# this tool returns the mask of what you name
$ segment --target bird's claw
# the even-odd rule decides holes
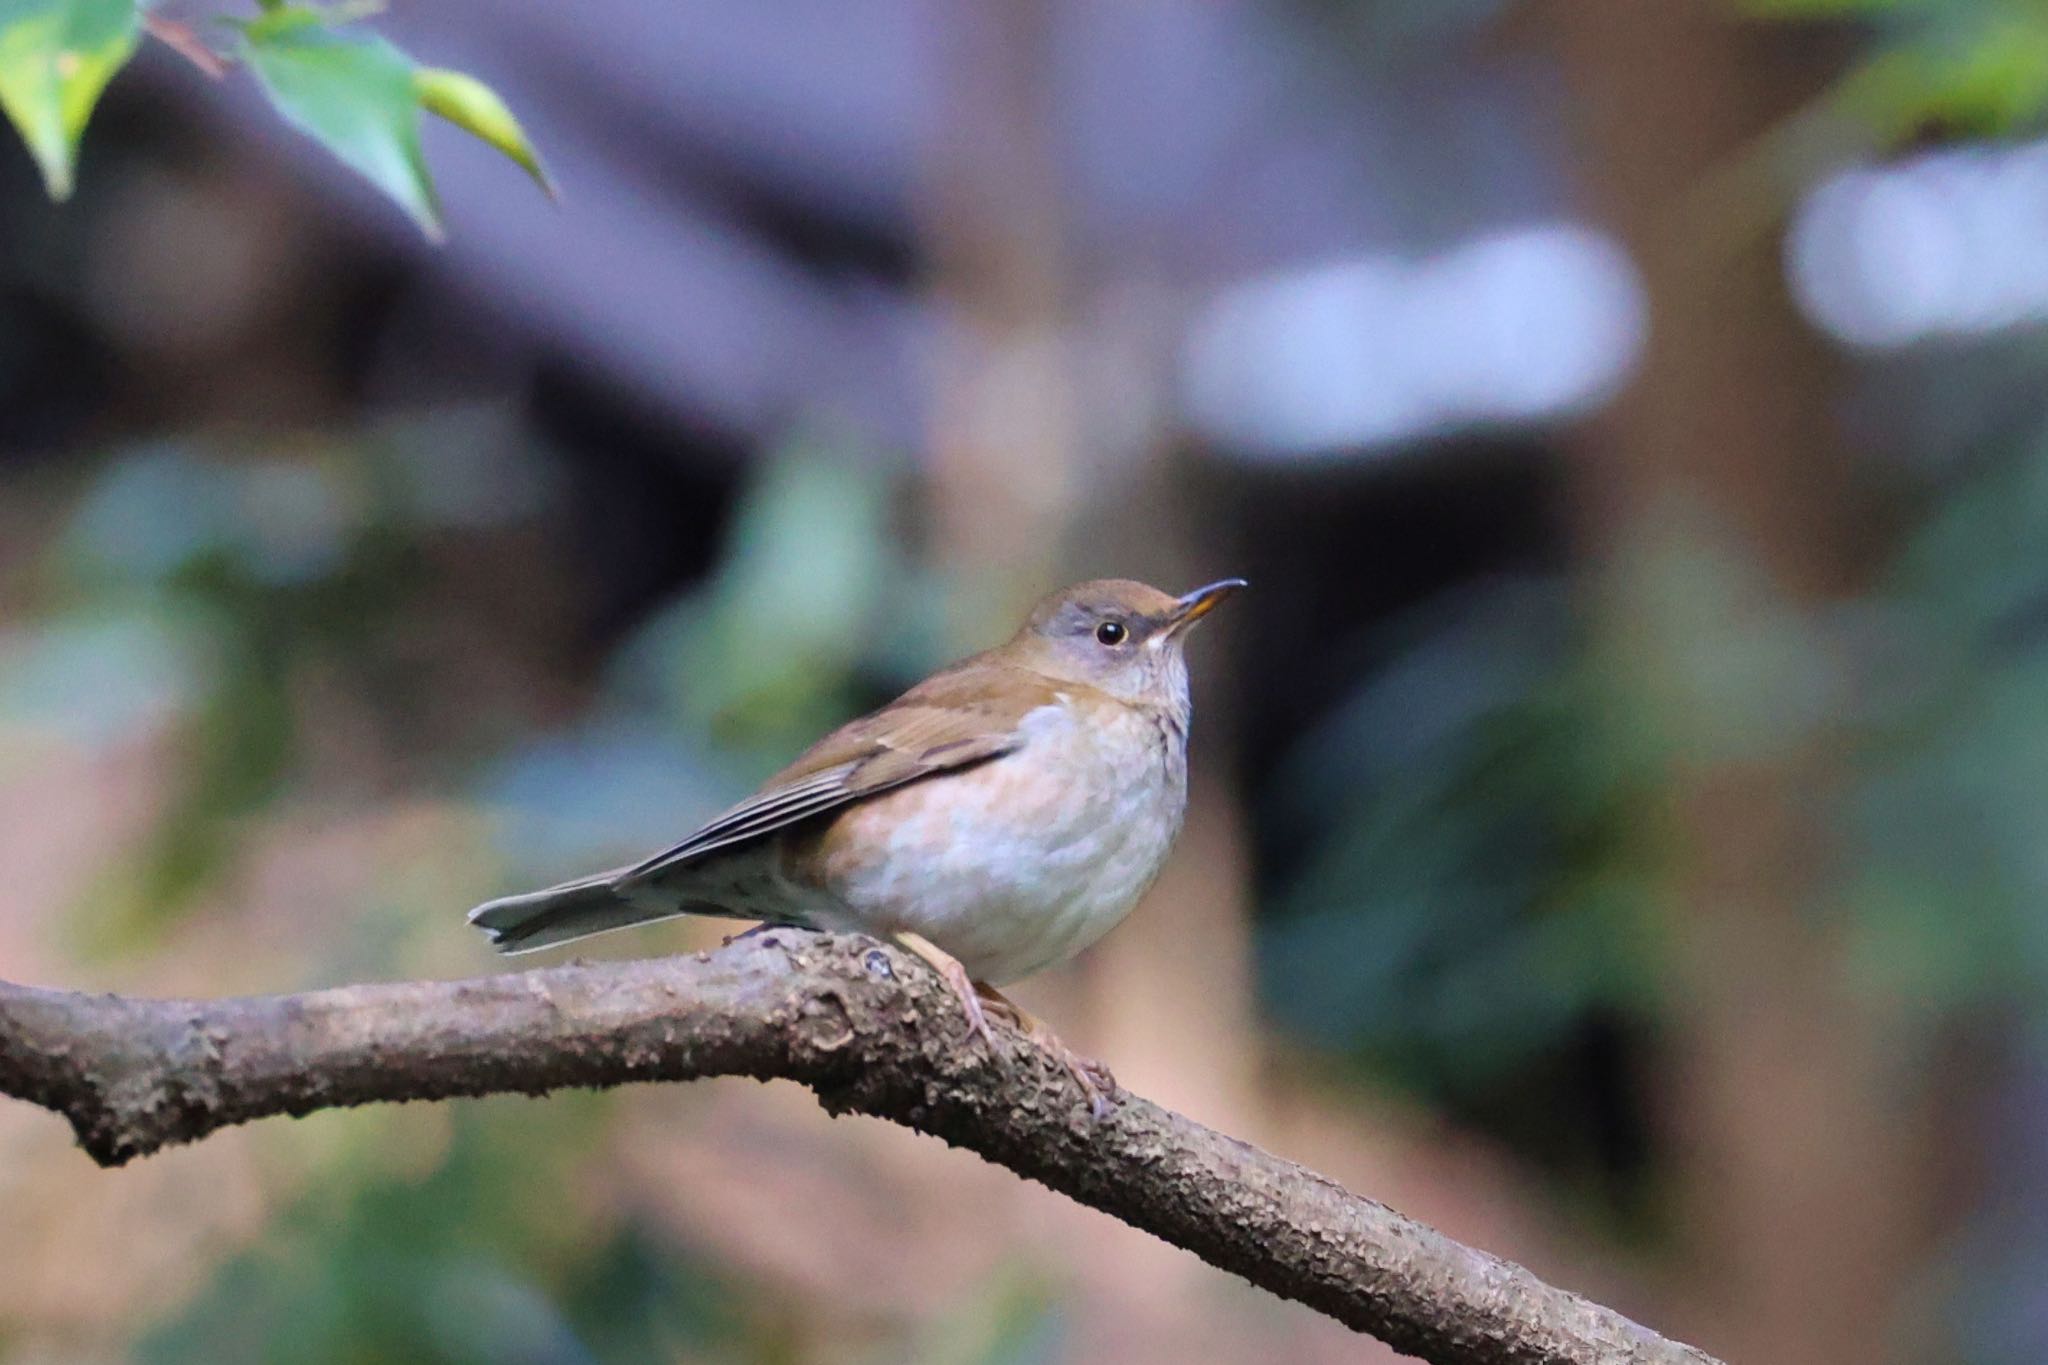
[[[1104,1064],[1075,1052],[1050,1027],[992,988],[979,987],[980,1000],[987,1012],[995,1014],[1024,1033],[1028,1041],[1051,1057],[1072,1076],[1087,1097],[1092,1117],[1098,1121],[1107,1117],[1114,1109],[1112,1098],[1117,1089],[1114,1077]]]
[[[1003,1055],[980,1000],[962,972],[962,981],[954,986],[961,1000],[971,1029],[1000,1060]]]
[[[1113,1112],[1114,1106],[1111,1098],[1117,1091],[1115,1079],[1107,1067],[1098,1061],[1077,1054],[1055,1038],[1048,1044],[1043,1042],[1080,1086],[1089,1101],[1091,1116],[1098,1121],[1105,1119]]]
[[[982,998],[966,969],[960,962],[922,937],[913,933],[899,932],[895,937],[897,942],[930,965],[961,1004],[971,1031],[979,1037],[1000,1060],[1002,1054],[982,1006]]]
[[[982,1040],[999,1066],[1008,1066],[1011,1054],[999,1044],[987,1017],[992,1013],[1023,1032],[1028,1041],[1054,1060],[1073,1077],[1088,1099],[1091,1114],[1098,1122],[1112,1113],[1116,1082],[1105,1065],[1074,1052],[1049,1027],[992,987],[975,982],[961,962],[914,933],[898,932],[896,941],[932,966],[960,1002],[971,1031]]]

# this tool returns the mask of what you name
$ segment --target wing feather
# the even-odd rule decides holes
[[[835,769],[795,789],[764,791],[734,807],[677,844],[622,872],[616,881],[636,880],[762,835],[843,804],[847,799],[844,769]]]
[[[969,767],[1012,752],[1024,743],[1019,727],[1024,715],[1056,700],[1050,681],[1019,672],[1000,679],[1001,686],[991,686],[986,670],[970,673],[971,662],[934,676],[896,701],[829,734],[755,794],[713,819],[681,842],[618,874],[613,886],[642,882],[877,794],[938,774]]]

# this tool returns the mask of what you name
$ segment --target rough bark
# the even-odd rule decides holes
[[[461,981],[356,985],[291,995],[201,1001],[139,999],[0,984],[0,1091],[62,1113],[92,1158],[110,1166],[253,1119],[351,1105],[732,1075],[795,1080],[811,1088],[831,1113],[866,1113],[936,1135],[1407,1351],[1443,1365],[1579,1365],[1654,1361],[1712,1365],[1711,1358],[1276,1157],[1124,1092],[1100,1122],[1068,1074],[1012,1031],[1003,1030],[1000,1057],[969,1038],[957,1006],[928,970],[872,940],[777,931],[741,939],[717,953],[643,961],[575,965]]]

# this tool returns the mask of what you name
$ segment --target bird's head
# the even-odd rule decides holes
[[[1023,664],[1048,677],[1085,684],[1125,701],[1186,708],[1187,682],[1182,649],[1190,629],[1225,597],[1246,586],[1245,580],[1232,578],[1212,583],[1177,597],[1133,580],[1096,580],[1069,587],[1040,601],[1010,645]]]

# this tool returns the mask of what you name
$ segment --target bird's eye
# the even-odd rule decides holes
[[[1115,620],[1108,620],[1099,624],[1095,631],[1095,637],[1102,645],[1114,647],[1123,643],[1129,633],[1123,623]]]

